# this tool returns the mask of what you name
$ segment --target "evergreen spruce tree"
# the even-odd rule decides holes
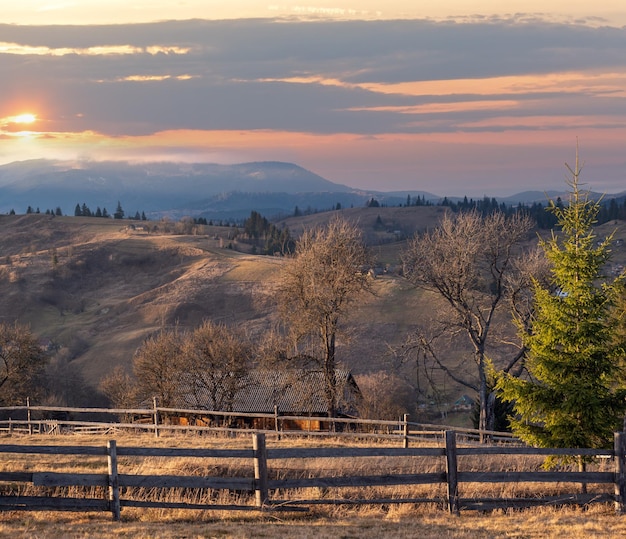
[[[114,219],[123,219],[125,214],[124,210],[123,210],[120,202],[118,201],[117,207],[116,210],[113,215]]]
[[[623,375],[624,339],[618,338],[618,311],[614,308],[625,275],[612,280],[602,273],[609,258],[611,237],[597,242],[593,229],[600,204],[589,199],[589,193],[581,191],[579,181],[580,171],[577,154],[574,171],[568,166],[573,178],[567,182],[571,189],[569,205],[551,202],[548,209],[554,214],[562,233],[540,243],[551,265],[552,287],[546,287],[534,282],[534,318],[530,332],[523,336],[528,351],[527,364],[529,379],[520,379],[504,374],[497,383],[503,398],[514,403],[515,416],[511,420],[512,431],[527,443],[541,447],[612,448],[614,430],[621,430],[625,406],[625,391],[616,383]]]

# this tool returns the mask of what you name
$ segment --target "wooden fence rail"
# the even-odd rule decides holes
[[[509,433],[446,426],[442,425],[411,422],[407,414],[395,421],[351,418],[337,418],[281,415],[276,408],[273,413],[247,413],[159,407],[154,399],[152,408],[138,408],[122,409],[33,406],[28,400],[26,406],[0,407],[0,421],[0,431],[48,434],[59,434],[63,431],[102,432],[112,432],[116,430],[140,430],[153,432],[157,437],[164,432],[188,431],[203,432],[250,432],[250,427],[237,426],[236,422],[265,422],[266,428],[254,427],[254,431],[281,436],[306,434],[310,436],[326,436],[329,432],[334,436],[356,436],[360,438],[397,439],[407,448],[411,439],[426,438],[443,439],[444,430],[453,430],[467,440],[480,440],[486,437],[493,441],[518,441]],[[171,418],[193,418],[197,423],[177,424]],[[313,422],[322,422],[326,428],[314,430],[311,426]],[[301,428],[290,430],[291,424],[298,424]],[[120,422],[119,417],[135,419]],[[89,420],[77,418],[81,416],[88,416]],[[93,420],[94,416],[102,419]]]
[[[0,445],[0,455],[9,454],[107,457],[107,473],[63,473],[48,471],[29,472],[22,470],[0,472],[0,510],[110,511],[115,520],[119,520],[122,507],[149,507],[217,510],[273,510],[306,511],[308,505],[329,504],[368,504],[433,503],[445,505],[451,513],[457,514],[463,509],[485,510],[546,504],[588,503],[613,501],[617,512],[621,514],[626,510],[625,442],[623,433],[616,433],[613,450],[569,449],[543,449],[524,447],[457,447],[457,434],[447,430],[444,447],[380,447],[266,448],[265,433],[253,433],[251,449],[207,449],[122,447],[112,440],[104,447],[72,446]],[[311,477],[281,477],[276,473],[284,468],[273,463],[293,459],[301,465],[308,459],[347,459],[366,458],[383,457],[385,464],[397,459],[417,458],[442,459],[441,472],[360,474]],[[613,459],[613,471],[578,472],[564,471],[466,471],[459,469],[459,457],[480,456],[483,463],[486,457],[503,455],[578,456]],[[224,460],[241,459],[252,461],[254,474],[246,477],[129,474],[120,469],[119,457],[156,457],[171,458],[207,458]],[[594,485],[613,484],[613,492],[600,491],[583,494],[571,492],[558,496],[503,498],[462,498],[460,486],[465,483],[576,483]],[[397,492],[393,496],[373,498],[353,495],[333,498],[329,497],[293,500],[285,497],[289,490],[361,488],[386,487],[399,485],[444,485],[447,493],[442,497],[398,497]],[[251,503],[230,504],[194,503],[133,498],[132,488],[163,489],[197,489],[226,490],[250,493]],[[29,483],[36,487],[100,487],[104,493],[103,498],[41,495],[7,495],[2,484],[10,484],[12,492],[16,483]]]

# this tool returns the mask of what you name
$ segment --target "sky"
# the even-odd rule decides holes
[[[0,30],[0,164],[29,159],[160,161],[234,163],[253,161],[284,161],[296,163],[332,181],[361,189],[385,191],[426,191],[442,196],[504,196],[527,190],[564,190],[568,174],[565,163],[574,165],[577,143],[583,168],[582,181],[592,191],[614,193],[626,191],[626,3],[622,0],[572,1],[464,0],[312,0],[308,1],[208,0],[56,0],[3,2]]]

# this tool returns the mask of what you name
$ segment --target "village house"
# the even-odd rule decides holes
[[[234,412],[229,424],[258,429],[274,428],[274,421],[269,418],[251,418],[236,414],[273,414],[277,411],[280,416],[298,416],[306,419],[280,421],[285,430],[322,430],[328,427],[328,412],[324,388],[324,374],[320,370],[292,369],[280,371],[258,369],[251,371],[236,381],[236,386],[231,386],[230,395],[224,395],[228,391],[228,385],[212,388],[208,386],[201,387],[196,383],[194,388],[189,384],[181,385],[180,406],[187,409],[223,411]],[[338,390],[337,417],[355,417],[357,413],[357,405],[360,398],[360,391],[351,373],[345,370],[336,370],[336,381]],[[210,425],[207,415],[195,418],[183,417],[170,418],[170,423],[183,424]],[[222,404],[218,410],[215,405],[216,400]]]

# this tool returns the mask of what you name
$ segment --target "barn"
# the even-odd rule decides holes
[[[228,377],[214,377],[210,380],[223,381],[218,387],[198,380],[181,381],[180,406],[184,408],[234,412],[232,421],[239,425],[258,429],[273,428],[274,422],[268,418],[251,418],[235,414],[274,414],[276,410],[280,416],[297,416],[307,419],[282,421],[283,427],[288,430],[322,430],[327,428],[328,414],[324,389],[324,373],[320,370],[294,369],[276,371],[276,370],[255,369],[234,381],[224,382]],[[336,370],[335,376],[338,390],[337,417],[355,417],[357,413],[357,405],[360,398],[360,391],[351,373],[346,370]],[[186,424],[181,417],[177,423]]]

